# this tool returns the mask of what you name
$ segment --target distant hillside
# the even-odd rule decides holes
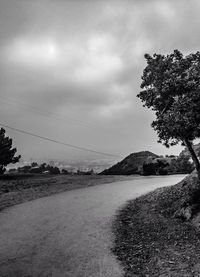
[[[143,163],[155,158],[158,158],[159,156],[149,151],[140,151],[142,152],[133,153],[128,156],[124,159],[116,164],[100,173],[100,174],[105,175],[122,175],[139,174]]]

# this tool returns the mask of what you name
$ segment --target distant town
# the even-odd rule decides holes
[[[32,159],[28,161],[22,159],[19,163],[12,165],[8,166],[6,172],[9,173],[37,173],[50,174],[48,173],[57,174],[97,174],[108,168],[116,162],[116,161],[106,159],[106,160],[102,159],[96,160],[53,160],[44,159],[43,161],[35,161]]]

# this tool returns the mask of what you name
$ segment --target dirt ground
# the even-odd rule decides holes
[[[124,268],[125,273],[124,277],[145,276],[165,277],[169,276],[188,277],[200,276],[200,239],[199,224],[200,220],[199,209],[199,198],[197,178],[193,174],[174,186],[159,189],[155,191],[131,201],[118,212],[116,219],[113,225],[113,229],[115,236],[115,244],[113,251]],[[180,217],[178,218],[174,215],[179,214],[181,208],[192,210],[195,209],[189,221],[185,221]]]

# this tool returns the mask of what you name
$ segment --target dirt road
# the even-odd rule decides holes
[[[115,258],[110,251],[112,243],[112,236],[110,228],[112,219],[117,209],[128,200],[138,196],[155,188],[176,183],[184,177],[180,176],[152,177],[135,177],[134,180],[119,182],[70,191],[24,203],[5,210],[0,215],[0,277],[23,277],[34,276],[41,277],[46,276],[61,277],[119,277],[123,275],[120,267]]]

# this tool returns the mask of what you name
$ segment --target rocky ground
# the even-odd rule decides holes
[[[115,234],[115,244],[113,251],[121,263],[124,269],[126,277],[143,276],[176,276],[185,277],[200,276],[200,237],[199,226],[200,218],[199,211],[200,201],[199,184],[195,174],[193,174],[174,186],[158,189],[148,194],[131,201],[118,212],[116,219],[113,225],[113,230]]]

